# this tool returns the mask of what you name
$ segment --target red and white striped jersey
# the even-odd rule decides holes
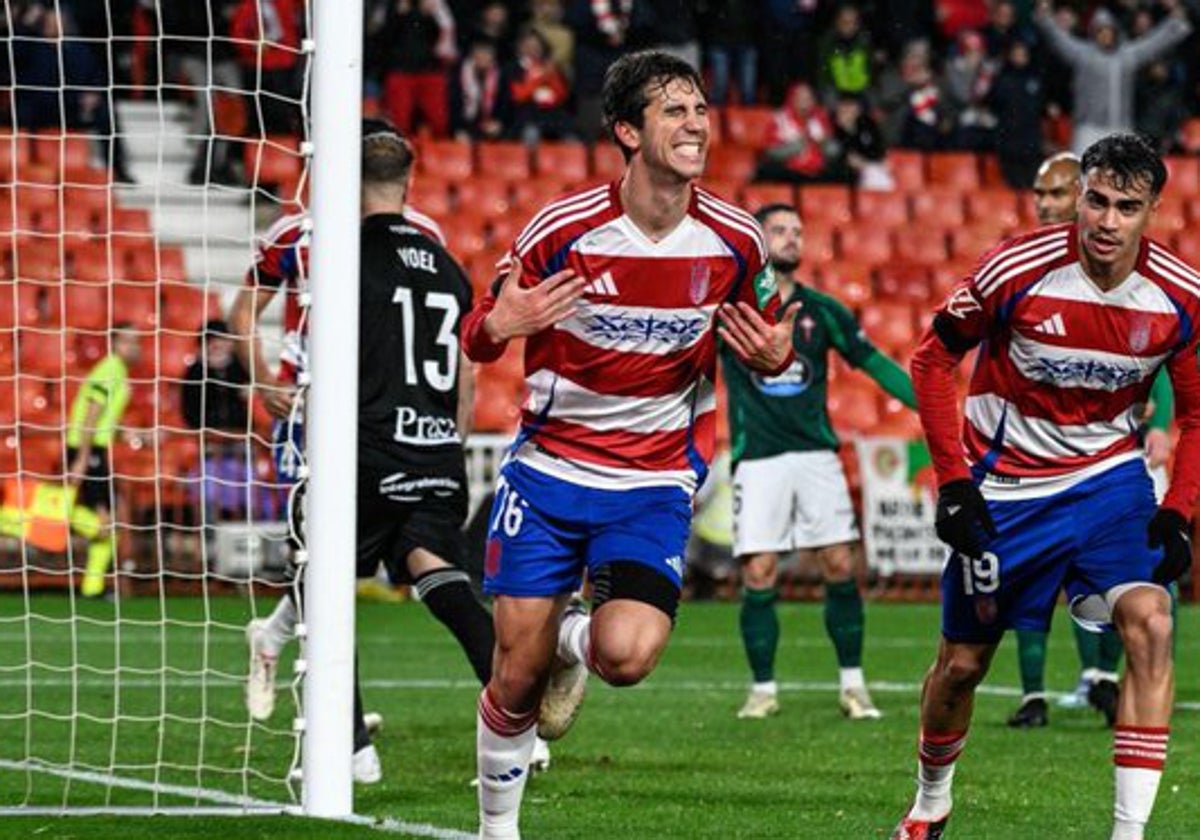
[[[761,230],[752,216],[699,188],[693,188],[687,215],[669,235],[655,242],[638,229],[621,207],[618,183],[575,192],[548,205],[529,222],[497,269],[504,278],[515,258],[522,265],[521,285],[530,287],[568,266],[589,281],[575,314],[526,340],[524,360],[528,393],[514,457],[561,479],[588,486],[617,489],[671,484],[692,491],[707,468],[714,447],[716,334],[713,327],[716,308],[725,301],[748,301],[769,321],[779,304],[772,273],[764,270],[766,252]],[[495,303],[496,284],[463,323],[464,350],[479,362],[498,358],[504,346],[492,344],[481,324]]]
[[[964,410],[962,444],[967,464],[989,498],[1027,498],[1049,495],[1127,460],[1141,457],[1136,433],[1158,368],[1167,365],[1178,400],[1177,411],[1184,426],[1200,419],[1200,373],[1197,369],[1197,328],[1200,324],[1200,275],[1159,244],[1143,238],[1133,273],[1116,288],[1104,292],[1085,275],[1079,257],[1077,228],[1072,224],[1053,226],[1006,242],[982,258],[976,269],[949,294],[918,357],[935,341],[958,353],[978,344],[979,351]],[[921,408],[932,450],[951,451],[933,439],[941,430],[932,422],[928,397]],[[961,467],[938,465],[942,482],[962,474]]]
[[[280,353],[280,380],[295,383],[298,371],[307,367],[307,331],[306,302],[302,300],[308,290],[308,248],[310,240],[309,218],[301,213],[281,216],[256,242],[253,264],[244,279],[247,287],[264,287],[284,291],[283,341]],[[405,207],[403,216],[415,229],[445,246],[444,236],[436,221],[412,207]]]

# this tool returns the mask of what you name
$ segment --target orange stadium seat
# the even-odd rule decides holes
[[[190,335],[181,335],[164,333],[159,335],[160,356],[160,369],[159,376],[171,379],[182,379],[186,370],[196,359],[199,351],[197,338]]]
[[[859,223],[840,228],[838,237],[840,258],[844,261],[854,261],[875,264],[885,263],[893,258],[894,251],[891,231]],[[899,235],[905,235],[903,230]]]
[[[18,240],[14,255],[13,276],[19,279],[37,280],[48,283],[56,283],[61,281],[63,276],[62,260],[57,237],[30,236]]]
[[[1174,246],[1173,250],[1186,262],[1193,267],[1200,267],[1200,238],[1193,234],[1179,234],[1174,239]]]
[[[971,273],[974,267],[974,260],[956,260],[950,262],[935,264],[929,267],[931,282],[931,303],[936,306],[940,304],[957,284]]]
[[[508,214],[493,217],[487,224],[490,244],[494,248],[503,248],[509,246],[516,238],[523,228],[525,223],[524,219]]]
[[[989,190],[1010,189],[1002,174],[997,156],[993,154],[983,154],[980,158],[981,182],[982,187]]]
[[[947,240],[944,230],[915,225],[912,229],[898,232],[895,239],[895,254],[898,259],[916,263],[936,264],[947,258]]]
[[[15,134],[4,130],[0,135],[0,181],[6,182],[12,182],[19,171],[27,166],[32,159],[30,135],[24,134]]]
[[[961,190],[971,190],[980,188],[980,168],[977,156],[971,152],[939,152],[930,154],[927,158],[928,181],[931,186],[943,186]]]
[[[1200,157],[1168,156],[1164,160],[1168,170],[1168,185],[1164,195],[1185,196],[1193,196],[1200,192]]]
[[[968,219],[973,223],[983,223],[992,224],[999,229],[1015,230],[1022,224],[1018,193],[1005,189],[986,189],[975,191],[968,191],[962,196]]]
[[[1032,192],[1025,191],[1018,194],[1018,202],[1022,227],[1026,229],[1032,229],[1040,225],[1037,218],[1035,198]]]
[[[878,346],[890,355],[913,346],[916,338],[912,306],[908,303],[897,301],[877,301],[863,307],[860,322],[868,337]]]
[[[440,178],[452,182],[459,182],[472,176],[474,169],[472,148],[469,143],[452,140],[426,140],[421,143],[418,158],[419,178],[428,175]]]
[[[290,135],[268,135],[264,140],[245,144],[243,153],[246,176],[254,184],[261,184],[273,187],[273,194],[284,200],[295,200],[304,168],[304,158],[299,152],[299,139]]]
[[[1172,191],[1168,188],[1160,198],[1160,204],[1156,212],[1152,215],[1148,228],[1149,235],[1157,239],[1168,240],[1174,234],[1183,231],[1189,227],[1188,210],[1184,197],[1180,194]]]
[[[935,188],[931,188],[912,195],[910,199],[914,229],[926,230],[932,227],[947,229],[963,226],[967,221],[962,196],[958,191]]]
[[[112,285],[112,301],[114,317],[120,321],[129,323],[136,329],[152,330],[158,325],[158,289],[151,286],[116,281]]]
[[[759,150],[765,147],[767,131],[774,118],[774,109],[763,106],[729,106],[724,111],[725,140],[732,144]]]
[[[149,210],[142,208],[114,207],[112,211],[112,224],[111,228],[112,232],[131,233],[149,233],[152,229]]]
[[[532,171],[529,147],[522,142],[510,141],[480,143],[476,147],[478,156],[477,171],[480,175],[487,177],[501,178],[512,181],[530,178]]]
[[[805,223],[820,219],[836,225],[850,224],[854,217],[852,192],[849,187],[836,185],[812,185],[799,187],[799,200],[801,215]]]
[[[65,334],[56,330],[25,329],[19,332],[17,340],[18,364],[22,374],[61,379],[66,373],[66,361],[69,348],[73,357],[73,347],[68,348]]]
[[[158,263],[157,268],[159,281],[165,281],[182,282],[187,280],[185,253],[181,247],[164,247],[158,250]]]
[[[70,268],[67,277],[75,280],[102,283],[107,283],[114,273],[120,273],[120,265],[110,266],[110,250],[108,240],[100,236],[77,240],[73,245],[69,254]]]
[[[459,182],[456,186],[458,213],[474,215],[502,215],[509,212],[512,206],[512,196],[510,180],[488,173]]]
[[[701,182],[701,186],[718,197],[729,202],[740,204],[742,191],[746,185],[744,181],[737,179],[710,177],[706,176]]]
[[[803,230],[803,257],[805,262],[810,265],[821,265],[832,262],[837,259],[836,228],[823,220],[819,220],[811,224],[806,224]]]
[[[486,230],[486,217],[473,214],[465,214],[461,212],[452,219],[448,219],[443,229],[447,242],[447,248],[451,254],[461,261],[465,261],[485,250],[488,245]]]
[[[887,263],[877,267],[875,287],[881,299],[905,301],[923,304],[929,300],[932,288],[928,266],[906,263]]]
[[[74,134],[62,134],[56,131],[42,131],[34,135],[31,141],[31,148],[34,159],[37,163],[49,169],[62,180],[70,180],[64,176],[69,173],[90,168],[92,139],[90,135]]]
[[[922,153],[909,150],[893,149],[888,151],[887,158],[887,164],[895,180],[897,189],[906,192],[914,192],[923,188],[926,184],[925,169],[925,158]]]
[[[837,387],[830,390],[828,405],[832,421],[836,427],[844,432],[861,434],[877,425],[880,416],[879,401],[874,383],[862,381],[861,377],[846,377],[840,381]]]
[[[949,232],[949,251],[952,257],[966,261],[975,261],[996,247],[1005,237],[1002,232],[979,227],[968,227],[959,229],[954,229]]]
[[[511,183],[515,217],[523,224],[548,203],[570,192],[575,185],[547,175],[536,177]],[[588,180],[585,178],[580,184]]]
[[[910,212],[907,194],[898,192],[860,191],[855,195],[855,217],[860,224],[892,229],[905,226],[910,223]]]
[[[732,146],[712,147],[708,151],[706,171],[711,180],[729,180],[744,183],[749,181],[753,178],[756,166],[756,156],[753,150]]]
[[[423,174],[413,179],[408,194],[408,201],[418,210],[435,218],[444,218],[452,212],[452,195],[450,182],[436,176]]]
[[[591,169],[592,177],[599,181],[611,181],[621,176],[625,167],[624,157],[620,149],[613,142],[603,141],[595,143],[591,150]]]
[[[752,183],[745,186],[741,192],[742,197],[741,201],[744,208],[752,214],[765,205],[780,203],[797,208],[795,188],[790,184]]]
[[[821,289],[852,309],[857,309],[874,299],[871,276],[874,270],[870,264],[850,261],[831,262],[814,270],[816,284]]]
[[[475,429],[480,432],[508,433],[516,428],[520,415],[518,404],[510,386],[502,380],[492,377],[481,376],[476,384],[475,399]]]
[[[534,154],[538,177],[545,176],[552,177],[571,185],[576,185],[586,183],[590,177],[587,147],[579,142],[542,142],[535,147]]]
[[[23,474],[47,478],[57,477],[61,472],[63,452],[61,438],[56,434],[48,434],[35,427],[19,429],[17,443],[19,465]]]
[[[106,331],[111,325],[109,310],[109,290],[107,286],[94,283],[80,283],[70,282],[63,285],[64,324],[67,328],[99,332]]]

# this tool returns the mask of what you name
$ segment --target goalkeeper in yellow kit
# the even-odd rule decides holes
[[[84,597],[101,596],[105,589],[105,576],[111,563],[114,547],[111,530],[112,482],[109,454],[116,430],[131,396],[127,371],[139,360],[141,352],[138,334],[127,324],[119,324],[112,329],[111,352],[91,369],[72,403],[67,431],[67,484],[75,492],[75,504],[71,513],[71,528],[88,539],[87,564],[80,591]]]

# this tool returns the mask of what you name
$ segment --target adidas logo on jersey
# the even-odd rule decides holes
[[[618,295],[618,290],[613,279],[611,271],[606,271],[584,288],[584,294],[600,297],[612,297]]]
[[[1056,313],[1033,328],[1035,332],[1058,336],[1066,336],[1066,328],[1060,313]]]

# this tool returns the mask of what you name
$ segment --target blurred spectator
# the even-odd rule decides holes
[[[661,50],[680,58],[696,69],[701,70],[701,51],[698,36],[699,32],[694,0],[636,0],[633,6],[630,37],[631,45],[634,49],[649,48]]]
[[[495,140],[504,137],[511,116],[511,103],[508,83],[499,63],[496,46],[492,41],[482,38],[473,42],[468,53],[455,73],[451,83],[451,123],[454,136],[461,140]]]
[[[1160,5],[1169,12],[1167,17],[1147,34],[1128,43],[1121,43],[1115,19],[1105,8],[1097,9],[1089,23],[1090,41],[1074,37],[1051,15],[1049,0],[1040,0],[1034,22],[1048,43],[1073,70],[1074,98],[1072,146],[1077,154],[1102,137],[1113,132],[1132,130],[1134,121],[1134,84],[1138,69],[1157,59],[1184,40],[1193,29],[1179,0],[1160,0]]]
[[[543,139],[560,140],[574,138],[573,120],[566,109],[569,93],[568,85],[560,69],[550,58],[549,45],[536,29],[527,26],[517,38],[517,59],[511,72],[509,86],[513,112],[511,133],[532,145]]]
[[[842,93],[838,98],[833,113],[834,142],[832,146],[827,172],[828,179],[868,189],[890,189],[895,185],[885,163],[886,150],[881,130],[869,113],[862,98],[851,94]]]
[[[927,41],[917,40],[908,44],[897,67],[888,69],[882,74],[877,92],[878,104],[884,115],[884,133],[886,145],[925,150],[935,150],[942,147],[946,124],[942,94],[932,71],[929,45]]]
[[[235,352],[234,338],[227,324],[218,318],[206,322],[203,334],[200,338],[199,357],[187,368],[182,385],[182,411],[189,428],[226,432],[245,435],[249,430],[246,388],[250,377]]]
[[[1160,59],[1148,65],[1139,76],[1136,89],[1136,118],[1135,123],[1137,131],[1154,139],[1158,148],[1165,154],[1177,150],[1180,129],[1189,116],[1184,90],[1172,73],[1168,62]]]
[[[164,3],[159,7],[159,27],[167,77],[171,79],[183,78],[193,101],[188,133],[197,143],[196,153],[189,175],[189,184],[240,184],[241,180],[234,170],[232,142],[215,138],[209,115],[215,111],[214,87],[229,90],[238,90],[240,78],[235,54],[228,40],[230,23],[239,0],[205,0],[201,2]]]
[[[951,143],[955,148],[979,151],[990,150],[993,146],[996,121],[986,105],[986,99],[997,69],[994,61],[988,58],[982,36],[972,30],[961,30],[957,38],[958,52],[946,65],[943,76],[946,106],[953,121],[953,134]]]
[[[127,168],[124,142],[115,132],[110,100],[114,93],[108,83],[107,68],[97,60],[89,44],[76,36],[69,7],[30,3],[13,22],[12,62],[13,88],[13,114],[17,131],[29,132],[47,128],[56,131],[83,130],[95,134],[97,139],[95,155],[106,168],[111,167],[116,181],[133,182]]]
[[[201,432],[204,455],[200,484],[202,510],[201,523],[245,519],[247,507],[247,490],[252,481],[248,442],[250,428],[247,404],[249,376],[236,354],[234,339],[225,321],[215,319],[207,322],[200,340],[200,355],[187,369],[181,388],[183,416],[188,427]]]
[[[454,20],[443,0],[392,0],[379,39],[384,51],[380,60],[384,86],[384,109],[392,124],[404,135],[414,134],[418,116],[436,138],[449,136],[451,123],[449,109],[447,69],[457,57]]]
[[[766,83],[768,104],[779,107],[784,101],[793,83],[801,79],[811,79],[814,75],[811,60],[815,38],[817,0],[764,0],[759,13],[762,18],[760,49],[762,76]]]
[[[728,101],[730,84],[734,84],[740,105],[748,105],[756,103],[758,78],[757,73],[758,56],[755,27],[756,14],[749,0],[700,0],[697,7],[697,15],[706,55],[707,71],[709,75],[709,99],[713,104],[722,105]]]
[[[988,3],[984,0],[935,0],[934,7],[938,29],[947,41],[954,41],[963,30],[978,30],[987,24],[989,16]]]
[[[1016,39],[1011,42],[1004,62],[988,93],[988,104],[996,118],[996,151],[1001,172],[1006,183],[1014,189],[1024,190],[1032,183],[1044,152],[1041,126],[1045,101],[1044,85],[1041,77],[1032,63],[1030,49],[1022,40]]]
[[[801,183],[820,180],[825,176],[827,164],[826,147],[833,140],[833,127],[826,110],[819,105],[812,87],[807,82],[797,82],[792,88],[784,105],[774,113],[772,121],[768,128],[763,155],[756,172],[756,180]]]
[[[861,11],[856,5],[848,3],[837,8],[832,27],[821,39],[819,49],[819,82],[822,98],[827,102],[833,102],[839,94],[861,95],[866,92],[872,82],[872,52],[870,36],[862,27]]]
[[[628,37],[634,0],[569,0],[565,20],[575,33],[574,87],[576,102],[577,131],[587,143],[602,136],[601,93],[604,76],[609,66],[628,50]]]
[[[569,83],[573,80],[575,37],[574,32],[563,23],[564,10],[561,0],[534,0],[530,26],[539,33],[550,47],[550,55]]]
[[[1003,61],[1010,53],[1009,49],[1014,42],[1021,41],[1031,48],[1036,44],[1037,36],[1030,27],[1020,21],[1015,3],[1010,0],[996,0],[992,5],[987,25],[982,28],[981,33],[984,39],[988,56],[998,61]]]
[[[515,59],[514,33],[508,4],[499,0],[488,0],[482,6],[467,36],[465,47],[479,40],[488,40],[495,46],[498,60],[503,67]]]
[[[230,36],[237,40],[236,47],[242,78],[242,88],[254,97],[248,116],[249,131],[252,137],[267,134],[297,134],[300,130],[300,95],[301,91],[300,62],[302,0],[241,0],[230,24]]]

